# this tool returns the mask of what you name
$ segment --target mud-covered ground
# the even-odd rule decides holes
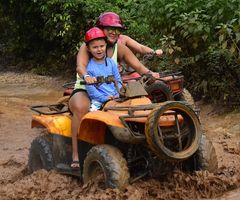
[[[240,113],[234,112],[222,114],[222,108],[215,108],[210,105],[206,105],[199,103],[201,110],[201,120],[207,135],[212,141],[216,149],[218,158],[219,168],[218,173],[212,174],[204,171],[191,175],[177,171],[166,176],[163,180],[145,179],[139,181],[129,186],[123,191],[112,189],[102,190],[98,188],[94,184],[88,185],[83,185],[78,179],[68,176],[59,174],[54,171],[49,172],[41,170],[27,176],[26,168],[28,157],[28,149],[32,140],[40,134],[39,130],[31,129],[31,118],[32,112],[29,106],[40,104],[47,104],[54,103],[62,94],[61,86],[64,82],[63,80],[29,74],[20,74],[8,72],[0,72],[0,156],[0,200],[24,199],[45,200],[56,199],[62,200],[71,199],[128,199],[132,200],[171,199],[239,199],[240,191]]]

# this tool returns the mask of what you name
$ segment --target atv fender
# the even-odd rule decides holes
[[[62,135],[67,137],[71,137],[71,117],[68,115],[33,115],[32,120],[32,128],[37,127],[45,127],[49,133]]]
[[[82,120],[80,125],[79,134],[79,139],[92,144],[103,144],[105,139],[105,135],[107,126],[113,126],[117,127],[124,128],[124,127],[119,118],[119,116],[112,113],[105,112],[101,111],[96,111],[94,112],[90,112],[85,115]]]

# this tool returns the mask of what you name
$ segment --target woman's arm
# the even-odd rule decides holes
[[[89,56],[87,48],[85,44],[86,43],[83,43],[80,48],[77,55],[77,65],[76,70],[79,76],[81,77],[85,74],[87,73],[86,68],[87,65],[89,61]]]
[[[132,51],[135,53],[145,54],[154,52],[154,50],[151,48],[146,46],[139,43],[135,40],[130,37],[125,35],[121,35],[121,39],[123,43],[124,44]],[[159,49],[155,51],[155,53],[159,56],[161,56],[163,52],[161,49]]]
[[[140,75],[149,73],[150,70],[144,66],[132,52],[129,48],[124,45],[118,44],[118,57],[119,61],[123,61],[128,65],[138,72]]]
[[[89,59],[89,55],[87,47],[85,43],[83,44],[82,44],[77,55],[77,65],[76,70],[79,76],[82,77],[87,74],[87,72],[86,68],[90,58]],[[96,82],[96,78],[94,77],[88,76],[83,79],[89,84]]]

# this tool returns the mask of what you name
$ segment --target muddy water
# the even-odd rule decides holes
[[[223,200],[226,199],[234,200],[239,199],[240,193],[240,174],[239,170],[240,162],[240,150],[239,146],[240,132],[240,113],[234,113],[217,115],[218,109],[214,108],[210,105],[200,105],[201,109],[201,119],[208,137],[212,140],[217,152],[219,165],[219,169],[217,173],[213,174],[206,172],[199,172],[193,175],[185,174],[179,171],[174,172],[168,175],[161,180],[148,179],[144,180],[140,180],[133,184],[128,186],[124,191],[110,189],[106,190],[102,190],[93,183],[88,185],[83,186],[79,180],[71,177],[58,174],[53,171],[47,172],[43,170],[38,171],[30,175],[26,174],[26,168],[28,157],[28,149],[33,138],[41,134],[41,130],[31,129],[31,115],[33,114],[30,109],[31,105],[55,103],[62,94],[61,86],[64,81],[56,79],[28,74],[4,73],[0,73],[0,150],[1,154],[0,159],[0,199],[6,200],[19,199],[33,199],[35,200],[46,199],[128,199],[133,200],[140,199],[144,200],[149,199],[219,199]]]

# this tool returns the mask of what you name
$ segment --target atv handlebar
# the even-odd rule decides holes
[[[120,90],[118,86],[118,83],[115,78],[114,75],[109,75],[105,77],[103,76],[98,76],[96,77],[97,81],[95,83],[91,83],[89,84],[85,81],[80,81],[80,84],[85,85],[99,85],[104,83],[109,84],[114,83],[114,85],[116,89],[119,94],[119,95],[123,95],[123,94]],[[124,87],[123,84],[122,87]]]
[[[94,84],[98,84],[107,83],[107,84],[114,83],[116,81],[114,75],[110,75],[106,77],[102,76],[98,76],[96,77],[97,81],[95,83],[91,83],[90,85]],[[85,85],[89,84],[85,81],[80,81],[80,84]]]
[[[109,83],[114,83],[114,85],[116,89],[120,96],[125,97],[129,96],[128,92],[125,90],[130,90],[125,86],[127,85],[122,84],[122,88],[121,89],[118,87],[118,83],[113,75],[110,75],[106,77],[100,76],[96,77],[97,79],[98,80],[94,83],[88,84],[91,85],[97,84],[96,85],[104,83],[111,84]],[[145,87],[153,83],[156,79],[149,73],[150,74],[145,74],[140,77],[136,80],[140,84],[142,88],[147,88]],[[85,81],[80,81],[80,84],[87,85],[88,83]],[[146,93],[144,93],[141,95],[146,95]],[[144,91],[146,90],[144,89],[143,89]]]

